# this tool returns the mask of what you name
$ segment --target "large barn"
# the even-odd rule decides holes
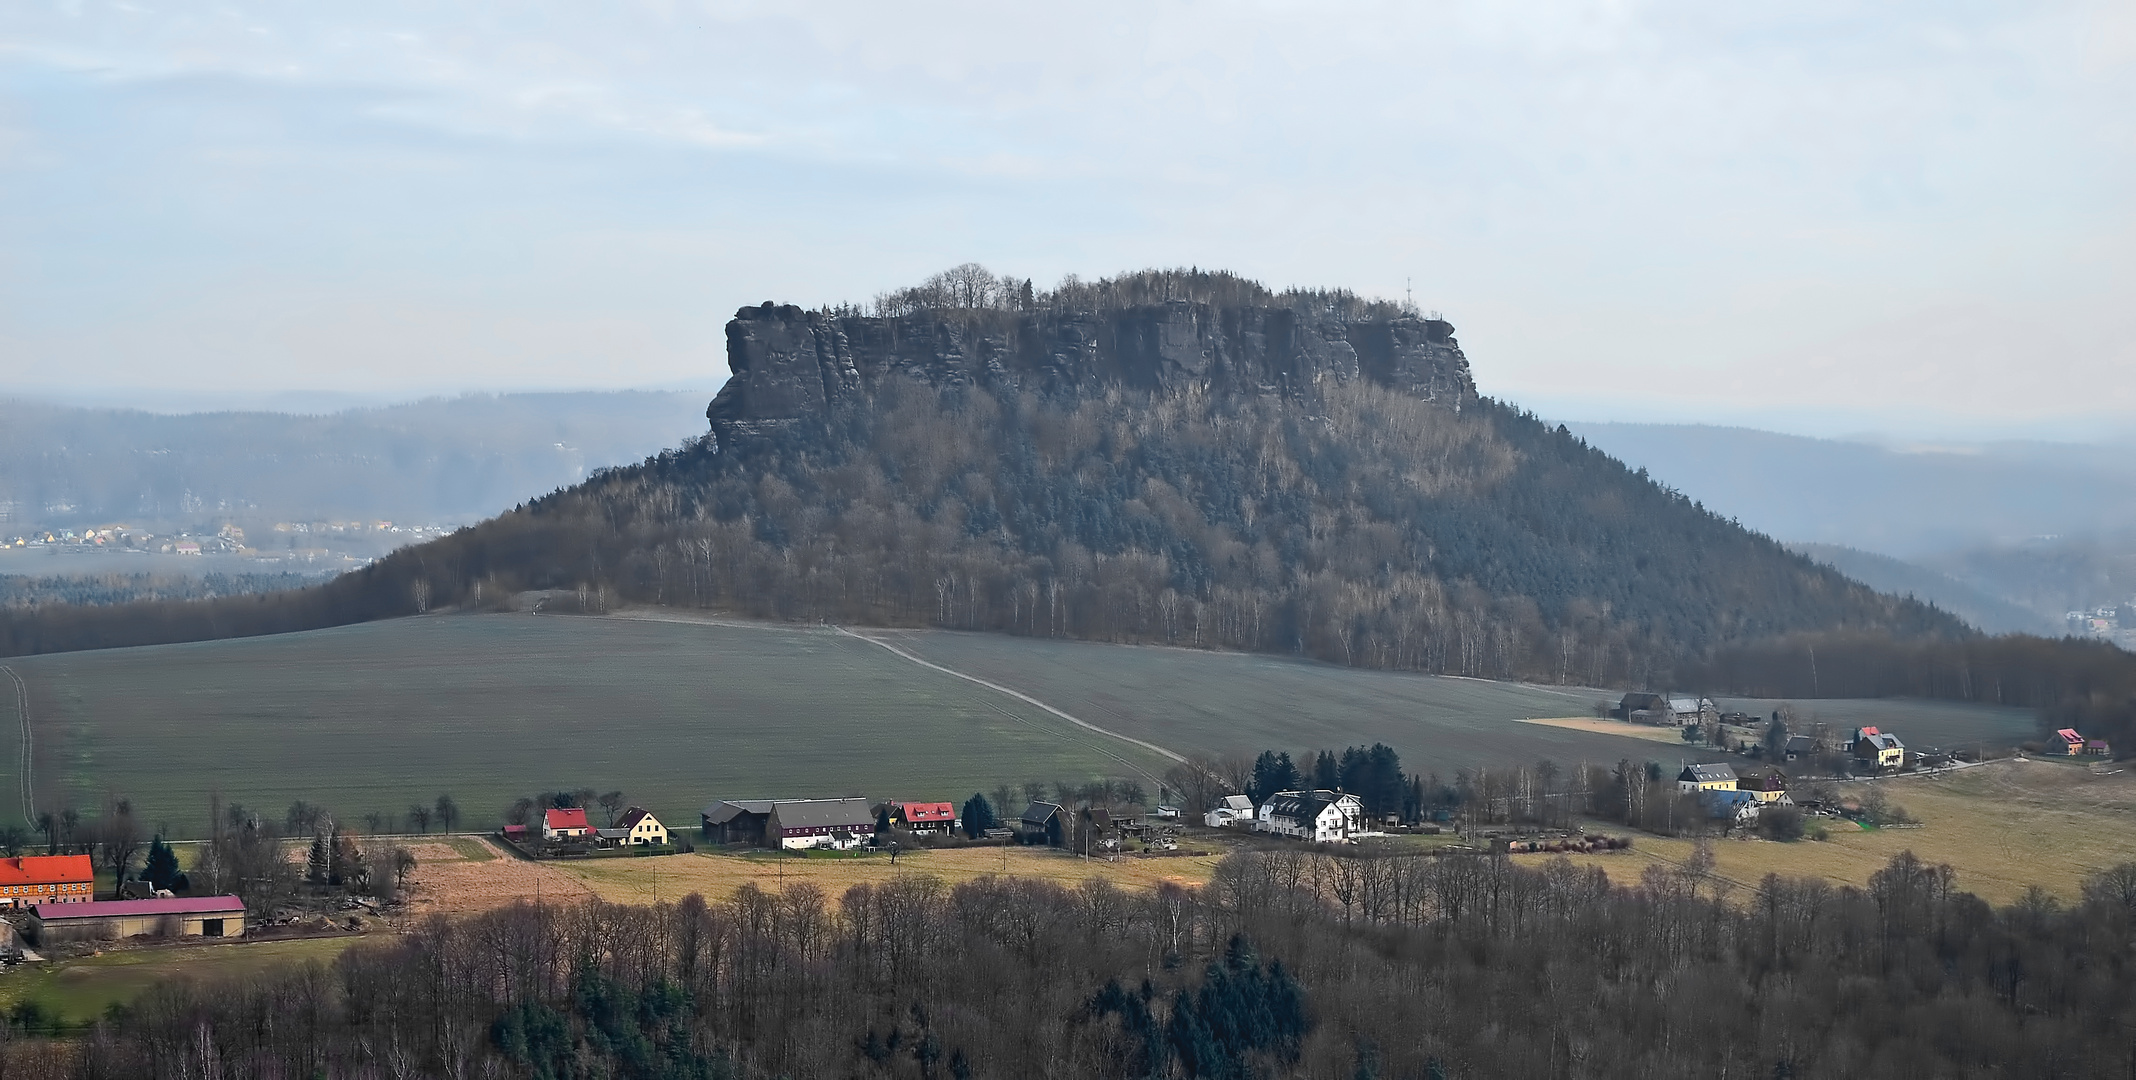
[[[176,937],[230,938],[245,934],[245,906],[243,900],[235,895],[216,896],[36,904],[33,911],[40,941],[116,939],[148,934]]]

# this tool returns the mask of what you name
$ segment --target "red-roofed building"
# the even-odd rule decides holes
[[[45,903],[85,903],[93,900],[94,869],[90,856],[84,855],[32,856],[0,859],[0,907],[16,908]]]
[[[550,809],[544,815],[543,834],[545,840],[554,841],[560,839],[589,837],[593,831],[582,808]]]
[[[2086,741],[2074,728],[2065,728],[2055,731],[2056,744],[2064,755],[2071,756],[2079,756],[2085,753],[2086,747]]]
[[[894,802],[889,805],[893,824],[913,832],[947,832],[953,828],[956,820],[956,810],[950,802]]]

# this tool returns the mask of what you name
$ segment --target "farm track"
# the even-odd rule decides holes
[[[0,666],[0,672],[5,672],[15,687],[22,738],[18,769],[18,781],[22,804],[22,815],[26,826],[34,827],[36,823],[32,793],[32,765],[33,743],[29,702],[25,683],[12,667]]]
[[[1000,684],[971,675],[931,662],[881,639],[854,632],[843,627],[836,627],[840,633],[877,645],[914,664],[979,685],[1032,705],[1081,728],[1146,749],[1179,763],[1187,763],[1184,755],[1154,743],[1124,735],[1085,721],[1029,695]],[[1125,759],[1107,752],[1108,756],[1134,767]]]

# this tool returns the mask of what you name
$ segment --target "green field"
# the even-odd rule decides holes
[[[915,664],[877,645],[830,629],[669,619],[464,615],[399,620],[273,637],[10,659],[30,689],[37,805],[96,808],[109,792],[130,795],[146,820],[185,835],[199,830],[210,792],[274,814],[298,798],[328,807],[348,822],[451,792],[467,814],[463,827],[488,828],[513,797],[548,788],[620,789],[679,828],[694,825],[698,808],[717,798],[851,794],[951,798],[1002,782],[1161,774],[1171,762],[1160,754],[1084,729],[996,691]],[[870,631],[929,661],[1016,689],[1089,723],[1181,752],[1229,753],[1387,742],[1418,772],[1554,760],[1565,763],[1665,756],[1667,747],[1619,736],[1510,722],[1517,719],[1584,715],[1609,692],[1354,670],[1284,658],[944,632]],[[1893,726],[1913,745],[1953,745],[2002,733],[2008,743],[2031,734],[2029,712],[1919,702],[1806,703],[1819,716],[1853,708],[1865,721]],[[0,776],[0,815],[20,807],[15,768]],[[0,739],[16,748],[12,697],[0,694]]]
[[[93,811],[109,791],[130,795],[145,820],[187,835],[201,828],[210,792],[277,815],[297,798],[325,806],[349,821],[452,793],[471,827],[490,827],[513,797],[550,788],[621,789],[677,827],[692,827],[699,807],[716,798],[850,794],[950,798],[1006,778],[1077,778],[1164,770],[1166,758],[1074,727],[987,689],[912,665],[868,643],[827,630],[485,614],[400,620],[280,636],[23,658],[7,661],[29,685],[36,736],[34,779],[39,807],[72,804]],[[0,813],[19,807],[12,768],[0,788]]]
[[[327,964],[361,939],[356,935],[321,938],[126,949],[43,965],[30,964],[0,980],[0,1011],[26,999],[37,1002],[46,1017],[57,1017],[68,1024],[82,1024],[99,1018],[111,1004],[126,1005],[157,984],[176,978],[204,979],[253,975],[311,961]]]
[[[1112,645],[941,631],[870,631],[930,661],[1019,689],[1095,724],[1172,747],[1245,752],[1384,741],[1402,753],[1406,767],[1446,772],[1465,767],[1528,764],[1545,757],[1561,762],[1662,758],[1667,747],[1619,736],[1503,722],[1512,719],[1590,716],[1596,700],[1618,701],[1622,691],[1540,686],[1351,669],[1271,656]],[[1794,703],[1799,715],[1832,723],[1883,725],[1914,745],[2014,744],[2035,732],[2032,711],[1955,703],[1893,699],[1868,701],[1823,700]],[[1767,713],[1778,703],[1729,698],[1722,707]]]

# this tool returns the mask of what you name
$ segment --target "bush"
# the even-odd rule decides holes
[[[1773,805],[1765,808],[1759,815],[1758,828],[1760,833],[1770,839],[1780,841],[1794,841],[1803,837],[1805,816],[1800,808],[1792,805]]]

